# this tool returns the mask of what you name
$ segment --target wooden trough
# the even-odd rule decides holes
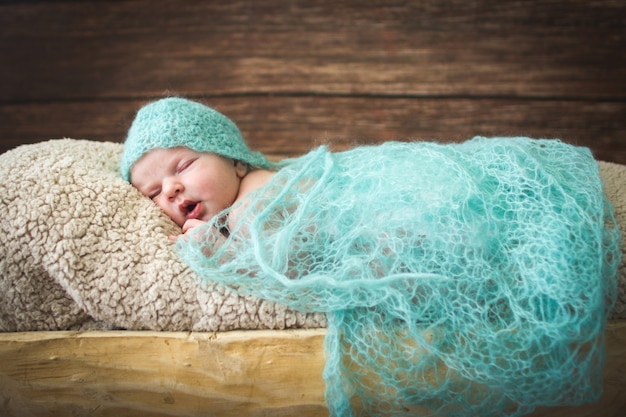
[[[221,333],[148,332],[126,331],[88,332],[41,332],[0,334],[0,410],[3,416],[180,416],[327,416],[322,375],[324,365],[323,342],[325,330],[262,331],[237,331]],[[626,397],[622,394],[626,384],[626,321],[612,321],[607,329],[607,355],[602,398],[597,403],[576,407],[540,408],[530,415],[534,417],[621,417],[626,409]]]

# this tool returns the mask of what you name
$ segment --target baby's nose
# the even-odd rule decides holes
[[[168,198],[171,198],[175,197],[183,191],[184,189],[183,185],[179,182],[173,179],[167,179],[163,181],[163,191]]]

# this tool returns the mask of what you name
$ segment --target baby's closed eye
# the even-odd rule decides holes
[[[196,158],[193,158],[189,159],[181,160],[177,165],[176,169],[176,173],[178,174],[182,172],[192,165]]]

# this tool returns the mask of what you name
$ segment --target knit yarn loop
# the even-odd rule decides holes
[[[597,165],[589,151],[557,141],[520,138],[477,138],[461,144],[391,143],[333,154],[323,147],[285,163],[267,186],[257,191],[240,211],[237,226],[226,239],[219,233],[225,212],[178,243],[180,254],[204,280],[217,281],[237,291],[280,302],[298,310],[326,312],[329,320],[326,342],[326,399],[332,415],[520,416],[540,405],[575,405],[596,400],[601,395],[605,322],[615,299],[616,273],[620,257],[618,229],[611,208],[604,197]]]

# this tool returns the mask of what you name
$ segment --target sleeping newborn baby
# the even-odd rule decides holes
[[[617,268],[620,262],[619,233],[611,208],[604,195],[598,167],[589,150],[558,141],[523,138],[475,138],[464,143],[392,142],[334,153],[322,146],[300,157],[273,163],[248,148],[234,122],[203,104],[180,98],[168,98],[145,105],[138,113],[128,133],[121,162],[121,174],[179,225],[186,236],[176,242],[179,255],[205,280],[217,281],[236,291],[279,302],[297,310],[323,312],[328,316],[326,379],[328,405],[332,415],[342,416],[361,411],[368,416],[382,411],[397,415],[425,412],[441,415],[522,415],[541,405],[579,404],[599,398],[605,321],[615,298]]]

